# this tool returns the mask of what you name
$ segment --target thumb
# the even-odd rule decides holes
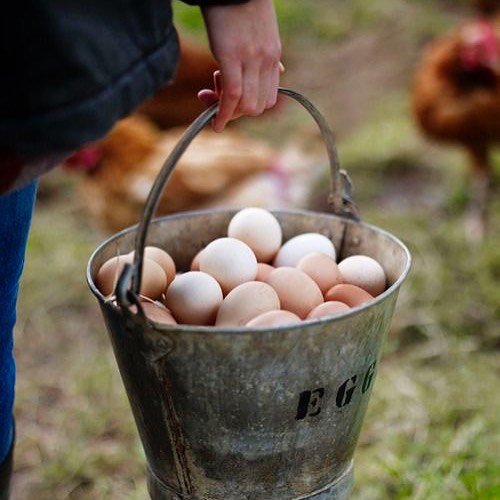
[[[218,96],[216,92],[212,90],[208,89],[204,89],[200,91],[199,91],[197,95],[198,99],[206,106],[208,107],[218,101]]]

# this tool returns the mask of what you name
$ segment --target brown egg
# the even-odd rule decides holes
[[[220,286],[214,278],[206,273],[194,271],[190,271],[185,273],[177,275],[166,291],[165,298],[165,304],[179,323],[195,325],[213,325],[216,316],[223,299],[223,295]]]
[[[269,327],[286,325],[299,323],[303,321],[295,314],[289,311],[281,310],[274,310],[263,313],[249,321],[245,326],[250,327]]]
[[[191,262],[190,269],[192,271],[200,271],[200,256],[203,249],[201,249],[194,257]]]
[[[268,264],[264,263],[258,263],[257,266],[257,274],[255,280],[258,281],[266,282],[268,277],[270,274],[275,268],[272,266]]]
[[[154,300],[160,298],[167,285],[167,280],[166,275],[161,266],[151,259],[144,258],[140,290],[140,294]],[[128,254],[111,258],[103,264],[99,270],[96,277],[96,285],[103,295],[107,296],[113,293],[115,288],[116,282],[126,263],[133,263],[133,258],[132,254]]]
[[[332,287],[343,282],[342,276],[335,260],[332,256],[319,252],[315,252],[306,255],[299,261],[296,268],[304,272],[314,280],[318,285],[323,294],[324,294]]]
[[[267,283],[273,287],[277,293],[279,297],[282,309],[293,312],[303,320],[312,309],[323,302],[323,296],[317,284],[305,273],[293,267],[278,267],[271,272],[268,278]]]
[[[143,301],[141,305],[144,311],[145,316],[151,320],[157,323],[164,324],[177,324],[177,322],[169,310],[162,305],[158,303]],[[133,306],[134,313],[137,307]]]
[[[280,308],[280,301],[278,296],[274,289],[269,285],[265,283],[256,281],[252,281],[241,284],[230,291],[223,301],[216,316],[215,326],[227,327],[230,326],[242,326],[255,317],[265,312]]]
[[[128,254],[113,257],[105,262],[100,268],[95,279],[95,283],[100,292],[105,296],[111,295],[113,292],[116,285],[116,282],[126,263],[132,263],[132,256]]]
[[[327,316],[331,316],[336,314],[351,309],[348,305],[342,302],[336,301],[328,301],[321,304],[316,307],[308,314],[306,319],[314,319]]]
[[[386,284],[386,278],[384,270],[380,264],[374,259],[365,255],[353,255],[342,260],[338,266],[345,283],[353,284],[362,288],[373,296],[377,296],[385,290]]]
[[[154,261],[160,265],[166,273],[167,279],[167,286],[172,282],[175,277],[176,273],[176,266],[174,261],[172,257],[164,250],[160,248],[152,246],[146,246],[144,250],[144,256]]]
[[[325,301],[339,301],[344,303],[351,307],[355,307],[363,303],[373,299],[373,296],[371,295],[363,289],[357,286],[349,284],[339,284],[331,288],[325,295]]]

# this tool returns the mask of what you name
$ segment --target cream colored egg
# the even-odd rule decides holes
[[[221,287],[213,277],[205,273],[196,271],[190,271],[182,274],[178,274],[168,288],[165,297],[165,305],[171,312],[178,323],[196,325],[213,325],[219,308],[222,302],[223,298]]]
[[[330,256],[335,260],[336,258],[336,251],[334,246],[330,239],[319,233],[304,233],[291,238],[285,242],[278,252],[273,263],[274,267],[286,266],[295,267],[302,258],[308,254],[315,252],[320,252]]]
[[[281,326],[299,323],[303,321],[295,314],[289,311],[281,310],[272,310],[264,313],[256,317],[249,321],[246,325],[248,327],[266,327]]]
[[[272,266],[268,264],[264,263],[258,263],[257,268],[257,274],[255,280],[258,281],[266,282],[269,275],[275,268]]]
[[[145,258],[144,257],[140,290],[140,294],[154,300],[160,298],[167,286],[167,280],[166,275],[161,266],[151,259]],[[130,253],[126,255],[114,257],[105,262],[99,271],[96,277],[96,285],[103,295],[107,296],[113,293],[115,288],[116,282],[126,263],[133,263],[133,257]]]
[[[208,244],[202,252],[199,259],[200,271],[207,273],[216,279],[225,294],[237,286],[245,282],[255,280],[257,273],[257,260],[252,250],[243,242],[235,238],[224,237],[215,240]]]
[[[281,305],[281,309],[291,311],[303,319],[315,307],[323,302],[323,296],[319,287],[307,274],[293,267],[278,267],[270,273],[267,283],[274,288],[278,295]]]
[[[342,260],[339,264],[339,269],[342,275],[344,282],[358,286],[365,290],[373,296],[377,296],[385,290],[386,284],[386,278],[385,273],[381,265],[374,259],[365,255],[353,255]]]
[[[243,241],[251,248],[259,262],[270,262],[281,246],[282,240],[282,230],[278,221],[274,215],[266,209],[253,207],[249,207],[241,210],[232,217],[228,226],[228,236]]]
[[[345,284],[334,285],[325,295],[325,301],[339,301],[344,303],[351,307],[355,307],[373,299],[373,296],[363,289],[355,285],[343,283]]]
[[[223,301],[219,309],[216,319],[215,325],[221,327],[238,326],[242,326],[255,317],[265,312],[281,308],[279,298],[275,290],[269,285],[265,283],[256,281],[252,281],[241,284],[230,291]]]
[[[337,301],[328,301],[321,304],[316,307],[308,314],[306,319],[314,319],[323,317],[330,316],[349,310],[350,308],[347,304]]]
[[[313,252],[301,258],[296,267],[300,270],[304,272],[309,276],[317,283],[323,294],[324,294],[332,287],[343,282],[342,276],[334,258],[324,253],[318,252]]]

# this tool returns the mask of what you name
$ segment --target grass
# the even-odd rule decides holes
[[[465,163],[459,151],[437,147],[424,141],[412,126],[403,82],[399,92],[386,93],[365,111],[361,125],[340,136],[338,145],[342,164],[353,178],[355,198],[365,221],[382,227],[404,239],[414,258],[411,274],[402,288],[355,458],[355,499],[367,500],[404,499],[455,499],[492,500],[500,497],[500,440],[498,430],[500,399],[498,387],[500,334],[500,198],[497,190],[491,205],[491,234],[481,245],[471,246],[464,237],[463,226]],[[45,500],[80,499],[146,499],[144,456],[97,304],[85,283],[85,265],[93,249],[107,237],[89,222],[77,192],[77,179],[57,170],[43,179],[29,244],[27,261],[23,278],[16,333],[18,388],[16,410],[18,429],[15,498]],[[398,9],[416,9],[419,14],[410,37],[427,36],[458,15],[450,2],[349,2],[290,2],[276,1],[286,43],[301,26],[299,38],[326,44],[340,43],[355,30],[378,30],[381,22]],[[196,9],[179,5],[177,13],[182,24],[199,33],[200,19]],[[282,127],[310,133],[301,116],[289,112]],[[273,140],[273,122],[262,121],[264,134]],[[307,65],[308,44],[300,53]],[[317,188],[316,199],[323,199],[322,185]],[[338,12],[335,20],[319,14]],[[498,172],[500,155],[495,157]]]

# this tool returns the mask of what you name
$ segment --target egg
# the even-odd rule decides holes
[[[269,262],[275,255],[281,246],[282,240],[282,229],[276,217],[270,212],[262,208],[250,207],[241,210],[234,215],[230,221],[228,227],[228,236],[243,241],[251,248],[259,262]]]
[[[176,268],[175,263],[172,257],[164,250],[160,248],[152,246],[146,246],[144,249],[144,257],[145,257],[154,261],[161,266],[165,273],[167,278],[167,286],[172,282],[175,276],[176,272]],[[136,251],[132,251],[130,254],[133,260]]]
[[[265,312],[281,308],[278,295],[272,287],[264,282],[252,281],[241,284],[230,291],[223,301],[216,316],[215,326],[225,327],[232,326],[242,326],[255,317]]]
[[[149,258],[144,258],[141,281],[140,294],[151,299],[159,299],[167,286],[167,280],[165,272],[159,264]],[[113,293],[115,288],[116,282],[126,263],[133,263],[133,255],[129,254],[114,257],[105,262],[98,271],[95,281],[96,285],[103,295],[107,296]]]
[[[266,282],[269,275],[275,268],[272,266],[268,264],[264,263],[258,263],[257,266],[257,274],[255,280],[257,281],[261,281]]]
[[[331,316],[340,312],[343,312],[350,309],[348,305],[342,302],[336,301],[328,301],[321,304],[316,307],[307,315],[306,319],[314,319],[323,317],[327,316]]]
[[[324,253],[316,252],[308,254],[301,258],[296,267],[300,270],[304,272],[314,280],[318,285],[323,294],[324,294],[332,287],[343,282],[342,275],[334,258]]]
[[[363,289],[355,285],[345,283],[336,285],[329,290],[325,295],[325,302],[330,301],[339,301],[344,303],[351,307],[355,307],[363,303],[373,299],[373,296]]]
[[[274,310],[263,313],[249,321],[245,326],[250,327],[267,327],[280,326],[299,323],[302,321],[297,315],[289,311],[281,310]]]
[[[248,245],[238,239],[227,237],[215,239],[205,247],[199,258],[200,271],[208,274],[215,278],[220,285],[225,295],[237,286],[245,282],[255,280],[257,273],[257,260],[253,252]]]
[[[293,267],[278,267],[271,272],[266,282],[274,288],[280,300],[281,308],[294,313],[303,320],[311,310],[318,305],[323,302],[323,296],[319,287],[307,274]]]
[[[129,254],[115,256],[109,259],[99,268],[95,279],[95,283],[100,292],[105,296],[112,294],[116,285],[116,282],[126,263],[132,263],[133,259]]]
[[[201,249],[194,257],[191,262],[190,269],[192,271],[199,271],[200,269],[199,261],[201,253],[203,249]]]
[[[157,323],[164,324],[177,324],[177,322],[169,310],[162,305],[158,303],[144,301],[141,303],[145,316],[149,319]],[[132,309],[136,310],[135,305]]]
[[[356,285],[365,290],[373,296],[377,296],[385,290],[386,284],[386,278],[385,273],[381,265],[374,259],[365,255],[353,255],[342,260],[339,264],[339,268],[345,283]]]
[[[213,325],[219,308],[222,302],[223,298],[221,287],[213,277],[206,273],[195,271],[190,271],[185,273],[177,275],[166,291],[165,298],[165,305],[172,313],[174,317],[179,323],[195,325]]]
[[[276,267],[284,266],[295,267],[302,258],[308,254],[315,252],[320,252],[330,256],[336,261],[336,251],[332,242],[324,235],[317,233],[304,233],[293,237],[284,243],[278,252],[272,264]]]

